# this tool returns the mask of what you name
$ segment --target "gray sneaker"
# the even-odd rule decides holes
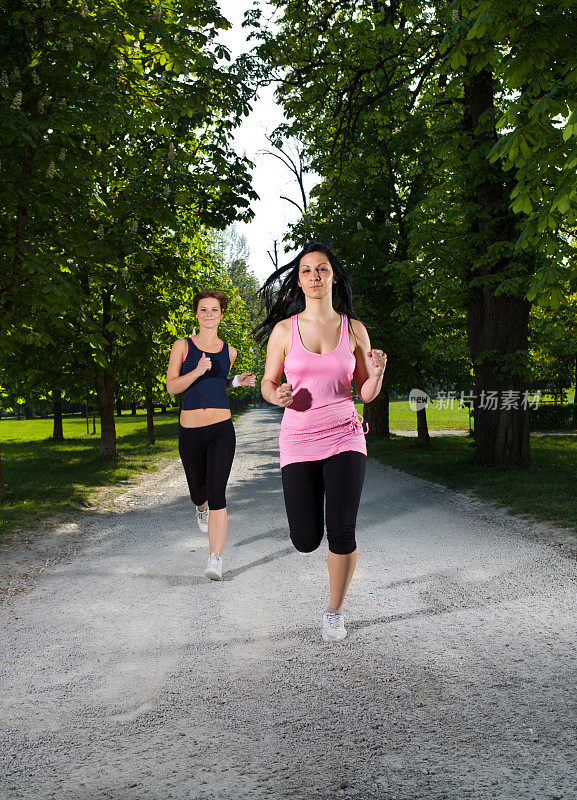
[[[197,507],[197,511],[196,516],[199,529],[204,533],[208,533],[208,523],[209,511],[208,506],[206,510],[202,511]]]
[[[341,613],[337,613],[325,612],[323,615],[322,638],[325,641],[339,641],[343,639],[347,636],[347,632],[344,626],[344,615]]]
[[[213,580],[218,581],[222,579],[222,556],[216,553],[211,553],[209,557],[207,567],[205,571],[205,576]]]

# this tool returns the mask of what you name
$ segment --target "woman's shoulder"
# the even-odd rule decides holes
[[[276,336],[283,335],[291,331],[291,317],[289,317],[279,321],[274,327],[271,333],[271,336],[274,335]]]
[[[286,318],[276,323],[270,334],[267,347],[270,353],[272,349],[282,351],[285,356],[290,348],[291,338],[291,318]]]
[[[349,325],[353,335],[354,345],[349,340],[349,342],[354,353],[360,345],[364,349],[368,348],[370,344],[368,333],[364,324],[358,319],[349,318]]]
[[[368,334],[365,326],[360,320],[353,318],[349,318],[349,323],[351,328],[353,332],[356,336],[368,336]]]

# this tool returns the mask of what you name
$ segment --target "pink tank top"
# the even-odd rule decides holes
[[[355,450],[366,453],[366,446],[362,428],[352,399],[351,386],[356,360],[349,343],[347,315],[342,315],[339,340],[336,349],[326,354],[313,353],[304,347],[298,327],[298,318],[295,314],[291,319],[292,332],[290,350],[284,361],[284,370],[287,381],[292,385],[293,403],[284,410],[279,441],[282,466],[297,461],[322,459],[346,450]]]

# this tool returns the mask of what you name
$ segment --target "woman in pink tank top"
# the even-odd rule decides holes
[[[291,540],[299,552],[311,552],[319,546],[324,534],[324,506],[328,541],[329,605],[323,615],[322,636],[324,640],[340,640],[346,636],[342,606],[356,565],[357,549],[355,536],[356,520],[366,468],[366,446],[363,430],[352,399],[351,386],[353,378],[359,395],[365,403],[374,400],[381,388],[387,356],[380,350],[372,349],[365,327],[354,315],[350,282],[342,266],[331,251],[321,243],[311,242],[289,263],[270,276],[261,290],[269,314],[254,333],[258,341],[268,339],[266,367],[261,386],[262,395],[269,402],[284,408],[279,441],[282,483]],[[333,302],[336,298],[341,313],[335,310]]]

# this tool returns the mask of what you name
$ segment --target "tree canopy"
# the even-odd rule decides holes
[[[306,228],[328,235],[337,250],[346,252],[366,315],[378,328],[377,338],[392,355],[390,376],[411,375],[411,363],[418,367],[417,375],[455,376],[464,381],[469,370],[476,397],[492,390],[500,399],[511,392],[523,397],[529,366],[528,326],[531,302],[557,309],[576,280],[572,247],[576,185],[570,157],[573,147],[574,53],[569,53],[571,37],[564,34],[567,3],[522,3],[513,9],[503,2],[377,3],[367,0],[343,0],[337,3],[276,0],[274,25],[267,25],[263,10],[258,4],[247,16],[259,43],[253,67],[259,80],[273,79],[289,121],[277,134],[296,136],[303,144],[308,163],[321,176],[305,218],[292,232],[298,240]],[[529,463],[528,409],[478,406],[475,410],[476,464]],[[464,366],[465,340],[469,351],[469,369]]]

